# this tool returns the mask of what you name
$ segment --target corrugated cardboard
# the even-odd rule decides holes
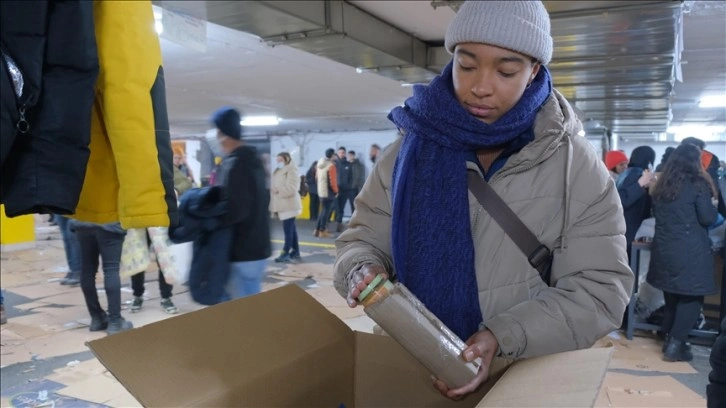
[[[100,360],[141,404],[150,407],[168,406],[261,407],[279,406],[349,408],[392,406],[412,407],[537,406],[593,406],[606,371],[610,353],[610,349],[592,349],[517,362],[507,372],[504,360],[496,361],[490,381],[476,393],[457,403],[441,396],[433,389],[430,373],[391,338],[352,331],[306,292],[293,284],[247,298],[218,305],[91,342],[89,346]]]

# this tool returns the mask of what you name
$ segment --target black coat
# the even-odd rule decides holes
[[[227,211],[227,203],[224,197],[224,191],[222,187],[213,186],[190,190],[181,197],[181,202],[179,206],[179,223],[169,229],[169,237],[173,243],[180,243],[193,241],[193,255],[188,284],[193,300],[203,305],[214,305],[226,300],[228,296],[225,289],[230,273],[230,264],[229,253],[232,243],[232,228],[223,226],[224,218]]]
[[[353,188],[352,171],[352,167],[350,162],[345,158],[337,160],[335,163],[337,172],[337,181],[339,190],[347,190]]]
[[[675,200],[670,202],[654,200],[654,209],[656,222],[654,239],[652,243],[650,264],[647,280],[651,285],[666,292],[684,295],[699,296],[714,294],[717,290],[714,277],[714,260],[712,250],[712,243],[709,237],[707,227],[716,221],[717,211],[711,202],[711,196],[705,186],[700,186],[686,183]]]
[[[4,1],[0,2],[0,38],[4,54],[12,58],[22,74],[24,86],[20,97],[15,93],[10,74],[3,57],[0,79],[0,159],[2,182],[0,199],[5,205],[7,214],[11,216],[34,213],[70,214],[75,212],[83,184],[89,153],[91,115],[99,66],[94,25],[94,2],[76,0],[72,1]],[[30,129],[25,133],[18,133],[16,125],[20,119],[23,110]]]
[[[626,224],[626,238],[629,249],[643,220],[650,217],[651,209],[651,200],[647,190],[639,185],[638,181],[644,172],[640,167],[630,167],[617,178],[617,188],[621,201],[623,207]]]
[[[270,228],[269,224],[270,216],[268,208],[269,202],[269,194],[266,188],[266,177],[262,162],[255,148],[248,146],[241,146],[224,159],[222,166],[223,172],[222,178],[228,200],[228,212],[224,224],[233,226],[234,234],[230,262],[254,261],[268,258],[271,254]]]

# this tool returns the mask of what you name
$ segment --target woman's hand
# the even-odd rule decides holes
[[[655,180],[655,175],[648,170],[645,170],[640,178],[638,179],[638,183],[641,187],[646,188]]]
[[[473,335],[466,343],[469,346],[463,351],[462,356],[466,362],[471,362],[481,357],[481,364],[478,374],[468,384],[456,389],[449,389],[447,385],[440,380],[434,378],[434,386],[442,395],[454,400],[458,400],[475,391],[483,383],[487,381],[489,374],[489,368],[494,357],[498,350],[498,343],[494,335],[488,330],[483,330]]]
[[[352,273],[349,283],[350,287],[347,299],[349,305],[352,309],[358,305],[357,298],[360,294],[374,279],[378,275],[383,275],[384,279],[388,279],[388,275],[382,266],[373,264],[366,264]]]

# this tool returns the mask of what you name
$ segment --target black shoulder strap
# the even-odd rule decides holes
[[[527,257],[529,262],[539,273],[544,282],[549,285],[550,281],[551,251],[540,242],[521,220],[491,187],[477,172],[470,170],[468,174],[468,185],[470,190],[482,206]]]

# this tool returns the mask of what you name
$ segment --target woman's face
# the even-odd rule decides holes
[[[466,110],[475,117],[485,123],[491,124],[503,116],[519,101],[527,86],[534,79],[540,68],[540,63],[533,63],[531,58],[519,53],[494,46],[476,43],[463,43],[457,45],[454,53],[453,83],[457,99]]]
[[[627,169],[628,163],[627,161],[623,161],[615,166],[615,172],[616,174],[620,174],[624,172]]]
[[[285,163],[284,158],[281,156],[276,156],[276,162],[281,165],[284,165]]]

